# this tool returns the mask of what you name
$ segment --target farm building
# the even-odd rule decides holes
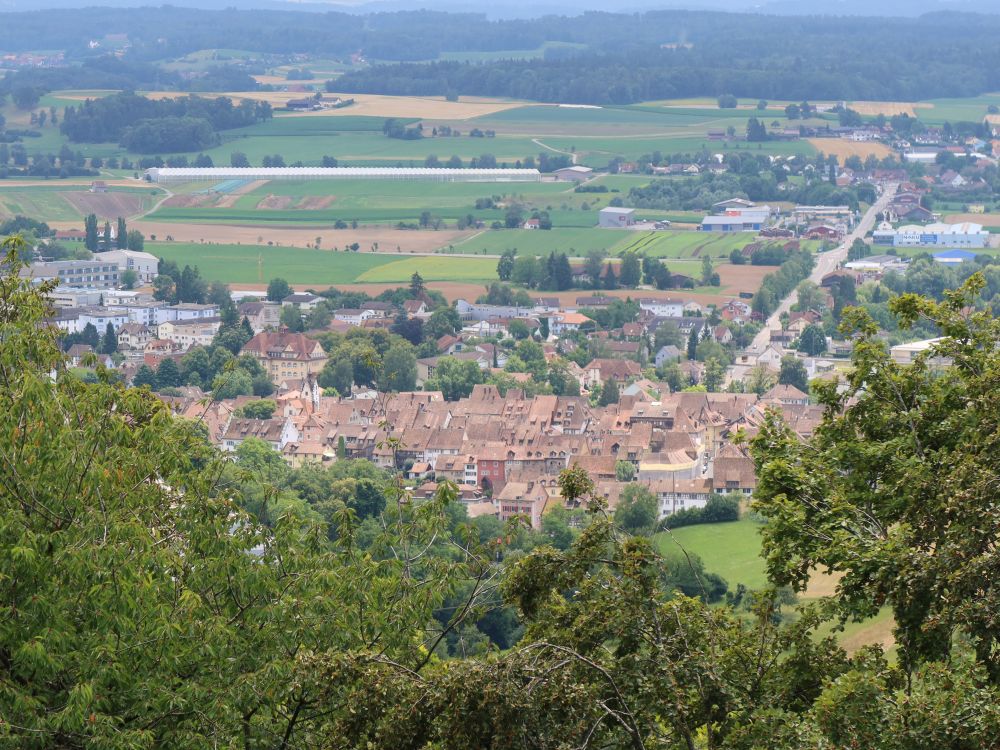
[[[152,168],[145,171],[146,180],[155,183],[244,180],[248,182],[259,180],[325,180],[348,179],[376,179],[396,181],[461,182],[541,182],[541,173],[535,169],[470,169],[371,167],[318,167],[220,168]]]
[[[629,208],[607,207],[600,210],[599,215],[599,227],[606,228],[618,228],[632,226],[635,222],[634,214],[636,210]]]
[[[989,243],[989,235],[980,224],[968,222],[957,224],[934,223],[926,225],[905,225],[895,229],[883,222],[873,234],[873,242],[877,245],[899,247],[953,248],[985,248]]]
[[[593,175],[593,169],[588,167],[577,165],[555,170],[554,174],[559,181],[568,181],[579,182],[589,180]]]
[[[725,232],[759,231],[764,227],[766,219],[760,215],[736,216],[723,215],[721,216],[708,216],[703,219],[700,226],[700,231]]]

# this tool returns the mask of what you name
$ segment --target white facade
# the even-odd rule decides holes
[[[167,307],[166,302],[155,300],[151,301],[127,300],[122,300],[117,303],[110,303],[106,302],[107,309],[127,314],[131,322],[140,323],[151,327],[156,325],[158,321],[158,311]]]
[[[686,303],[682,300],[668,299],[659,300],[655,299],[640,299],[639,302],[640,309],[651,313],[657,317],[683,317]]]
[[[342,321],[354,326],[361,326],[364,321],[377,317],[375,310],[368,310],[344,308],[334,311],[333,316],[334,320]]]
[[[635,210],[630,208],[607,207],[599,210],[599,226],[603,228],[620,228],[634,225],[634,216]]]
[[[158,258],[150,253],[120,249],[94,254],[94,259],[116,264],[120,273],[130,269],[135,272],[140,282],[149,284],[158,274]]]
[[[895,247],[960,248],[983,248],[989,246],[989,232],[983,230],[982,225],[969,222],[956,224],[936,223],[925,225],[905,225],[893,230],[880,227],[873,235],[874,243],[880,245],[891,245]]]
[[[218,306],[213,304],[179,303],[178,304],[166,307],[158,308],[156,312],[156,324],[172,321],[193,320],[201,318],[213,318],[219,316],[220,311]]]
[[[160,324],[157,329],[158,339],[171,341],[179,345],[185,350],[193,346],[210,346],[221,325],[221,321],[217,319],[212,320],[170,321]]]

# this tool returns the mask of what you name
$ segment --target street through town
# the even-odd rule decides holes
[[[819,284],[824,276],[834,271],[846,259],[849,248],[856,238],[864,239],[865,235],[874,228],[878,215],[886,209],[898,190],[898,184],[890,183],[885,186],[881,195],[863,216],[856,226],[844,239],[842,243],[832,250],[817,254],[814,268],[808,279]],[[758,354],[764,351],[770,340],[770,329],[780,327],[781,315],[788,312],[797,299],[797,291],[793,290],[777,307],[769,317],[746,351],[752,354]],[[743,364],[735,364],[728,369],[727,382],[743,379],[751,365]]]

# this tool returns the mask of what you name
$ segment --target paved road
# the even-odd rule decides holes
[[[862,238],[874,228],[878,214],[885,210],[897,191],[899,185],[891,183],[886,185],[882,194],[863,216],[855,228],[837,248],[817,255],[816,265],[808,278],[818,284],[822,278],[833,271],[846,259],[848,250],[855,239]],[[781,302],[746,351],[757,353],[762,352],[770,342],[770,329],[780,327],[780,318],[783,313],[788,312],[797,299],[797,292],[793,292]],[[735,365],[729,369],[727,380],[741,379],[745,374],[746,366]]]

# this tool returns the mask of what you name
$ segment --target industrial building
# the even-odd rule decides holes
[[[460,182],[539,182],[543,178],[537,169],[483,169],[364,167],[266,167],[232,168],[219,167],[215,168],[152,168],[146,170],[145,177],[150,183],[173,183],[203,181],[217,182],[239,180],[250,182],[260,180],[301,181],[351,179],[373,179],[393,181]]]
[[[956,224],[934,223],[926,225],[904,225],[895,229],[889,224],[883,221],[873,234],[873,244],[882,246],[934,248],[986,248],[989,243],[989,232],[983,230],[982,225],[969,222]]]
[[[759,231],[765,227],[767,222],[767,214],[755,214],[708,216],[702,219],[700,231],[723,232]]]
[[[604,228],[620,228],[633,226],[635,222],[634,214],[635,210],[631,208],[607,207],[599,210],[599,227]]]

